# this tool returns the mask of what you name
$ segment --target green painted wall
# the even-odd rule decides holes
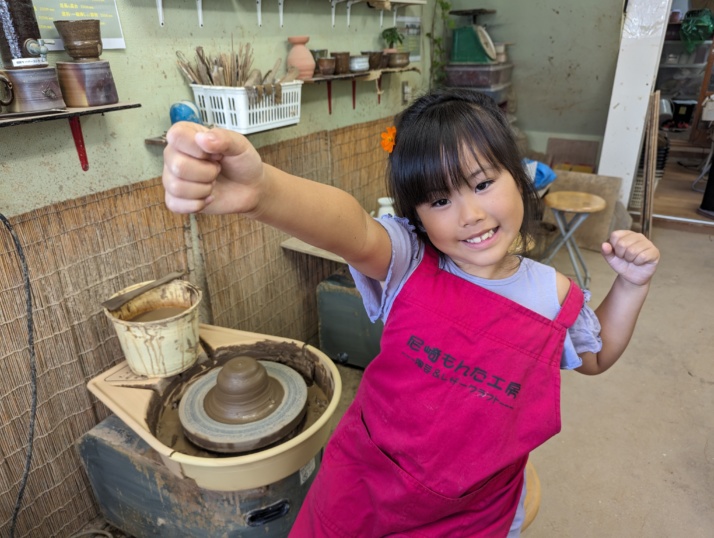
[[[479,17],[478,23],[485,25],[494,42],[514,42],[507,50],[515,68],[512,77],[517,125],[527,134],[532,150],[544,151],[549,136],[601,140],[604,133],[618,54],[623,16],[623,0],[600,0],[596,2],[565,0],[512,0],[508,1],[488,0],[452,0],[453,9],[493,8],[497,13]],[[459,26],[471,23],[465,17],[454,17],[455,23]]]
[[[11,216],[60,201],[159,176],[162,168],[162,147],[145,145],[144,139],[163,134],[170,126],[169,107],[175,101],[193,98],[193,94],[176,67],[175,51],[180,50],[192,59],[195,47],[201,44],[208,53],[229,52],[232,38],[235,45],[250,42],[255,50],[254,66],[266,72],[278,57],[285,59],[289,50],[286,37],[293,35],[310,35],[309,47],[354,53],[382,47],[379,11],[369,8],[365,2],[352,5],[350,27],[347,27],[345,3],[337,4],[335,28],[331,23],[330,3],[326,0],[288,0],[284,2],[284,28],[279,27],[278,0],[263,0],[262,5],[262,27],[257,26],[256,0],[207,0],[203,2],[204,27],[199,27],[195,0],[163,0],[165,26],[160,26],[154,0],[116,0],[127,49],[104,51],[102,59],[109,61],[121,101],[142,103],[140,108],[81,117],[90,168],[85,172],[81,169],[67,120],[57,120],[28,125],[0,128],[0,213]],[[352,109],[352,87],[349,82],[333,83],[333,114],[328,114],[326,84],[304,85],[302,95],[301,122],[296,126],[250,135],[249,139],[258,147],[325,129],[332,129],[394,115],[401,109],[401,81],[408,81],[415,92],[425,88],[428,73],[421,62],[422,74],[412,72],[384,75],[381,104],[377,105],[376,84],[372,82],[357,83],[356,109]],[[399,15],[422,16],[423,28],[429,28],[432,6],[411,6],[399,10]],[[64,52],[50,52],[50,63],[70,60]],[[384,27],[392,26],[392,13],[385,12]]]

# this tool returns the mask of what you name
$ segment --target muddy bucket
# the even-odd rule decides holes
[[[129,301],[116,310],[103,309],[113,324],[129,367],[135,374],[150,377],[168,377],[179,373],[189,368],[196,362],[199,352],[199,319],[198,306],[203,295],[199,289],[184,280],[175,280],[150,290]],[[112,297],[131,291],[148,283],[142,282],[123,289]]]

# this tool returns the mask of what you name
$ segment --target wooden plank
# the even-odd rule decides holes
[[[342,263],[347,263],[343,258],[328,251],[313,246],[294,237],[291,237],[281,243],[281,247],[293,251],[318,257],[325,259]]]
[[[619,199],[627,207],[636,175],[649,96],[654,83],[661,53],[672,0],[628,0],[625,20],[605,132],[598,168],[598,174],[623,178]]]
[[[649,238],[651,234],[654,198],[655,181],[659,123],[659,110],[660,92],[656,91],[650,98],[649,107],[649,112],[647,126],[647,133],[644,174],[643,206],[641,223],[642,227],[642,233]]]

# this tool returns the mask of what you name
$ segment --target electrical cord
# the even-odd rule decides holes
[[[36,360],[34,342],[34,325],[32,309],[32,302],[29,273],[23,248],[11,224],[1,212],[0,219],[7,229],[12,237],[22,270],[26,300],[28,343],[30,358],[30,367],[32,396],[28,432],[28,447],[24,470],[13,513],[10,531],[10,538],[14,538],[18,518],[21,508],[31,466],[35,431],[35,426],[37,403],[37,383]]]

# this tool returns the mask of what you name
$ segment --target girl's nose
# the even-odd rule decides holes
[[[462,202],[460,212],[461,225],[465,227],[473,225],[477,223],[484,218],[485,213],[481,203],[473,197],[466,196],[462,198]]]

